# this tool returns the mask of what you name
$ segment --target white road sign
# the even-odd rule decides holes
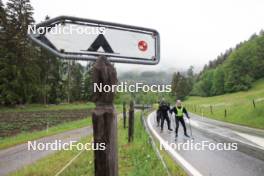
[[[111,62],[144,64],[158,64],[160,57],[160,46],[159,33],[155,30],[151,29],[120,24],[79,18],[73,17],[61,16],[41,23],[35,26],[30,26],[28,30],[29,35],[32,40],[41,46],[47,49],[59,57],[67,59],[84,60],[96,60],[99,55],[106,55]]]

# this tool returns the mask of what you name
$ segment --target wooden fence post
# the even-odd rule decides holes
[[[123,102],[123,127],[126,128],[126,102]]]
[[[213,113],[213,109],[211,104],[210,106],[210,111],[212,115]]]
[[[100,92],[93,90],[93,94],[92,99],[96,106],[92,113],[92,114],[94,145],[99,145],[103,143],[105,144],[105,150],[94,150],[94,162],[95,176],[118,176],[118,167],[117,132],[117,115],[113,103],[115,93],[111,92]],[[92,76],[92,84],[112,85],[117,85],[117,74],[115,69],[113,65],[109,62],[105,56],[100,56],[95,63],[93,67]]]
[[[129,119],[128,134],[128,142],[132,142],[133,141],[134,133],[134,103],[131,99],[129,113]]]
[[[256,105],[254,100],[253,98],[252,104],[253,102],[253,107],[256,108]]]
[[[227,110],[225,108],[224,115],[226,118],[227,116]]]

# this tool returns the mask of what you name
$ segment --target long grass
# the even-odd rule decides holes
[[[257,128],[264,129],[264,79],[256,82],[253,86],[253,88],[248,91],[245,91],[217,96],[211,97],[190,97],[184,102],[189,111],[196,113],[200,115],[219,120],[228,122],[247,126]],[[255,103],[255,107],[254,108],[253,99]]]

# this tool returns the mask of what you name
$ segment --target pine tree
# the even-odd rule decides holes
[[[15,80],[16,74],[15,69],[16,71],[16,65],[13,64],[14,53],[10,52],[7,45],[8,39],[7,34],[8,28],[6,11],[4,5],[1,0],[0,1],[0,93],[1,91],[0,98],[0,104],[9,104],[7,105],[15,104],[19,98],[19,97],[14,90],[14,89],[18,89],[18,84]]]
[[[6,14],[4,8],[4,3],[3,5],[2,0],[0,0],[0,31],[2,32],[4,28],[4,24],[6,21]]]
[[[4,7],[4,3],[3,5],[2,0],[0,0],[0,48],[3,48],[4,46],[4,44],[6,40],[6,13]]]
[[[172,83],[172,94],[178,99],[184,99],[190,92],[190,90],[188,78],[187,78],[179,72],[173,74]]]
[[[82,88],[83,71],[83,68],[81,64],[79,63],[73,62],[72,69],[71,79],[72,83],[72,87],[71,91],[72,99],[73,101],[77,101],[81,100]]]
[[[86,71],[84,75],[84,95],[83,99],[87,101],[91,100],[92,92],[92,81],[91,77],[92,69],[91,70],[92,66],[92,63],[88,63],[90,64],[87,64],[86,69]]]
[[[61,101],[63,94],[62,96],[63,91],[62,88],[62,80],[63,72],[61,72],[61,68],[62,64],[60,60],[54,56],[54,55],[42,48],[40,48],[39,51],[39,55],[38,64],[40,68],[40,84],[41,99],[40,97],[42,103],[46,104],[51,103],[57,103]],[[50,18],[46,15],[45,20],[47,20]]]
[[[32,15],[33,15],[33,9],[31,5],[29,0],[9,0],[6,5],[6,17],[7,21],[6,36],[6,45],[9,53],[13,53],[6,58],[7,67],[9,67],[9,71],[12,76],[10,76],[10,80],[6,80],[9,88],[9,92],[14,92],[12,93],[18,96],[16,102],[24,103],[29,102],[38,94],[39,76],[39,68],[37,64],[37,53],[31,45],[27,36],[27,30],[28,26],[34,22]]]
[[[221,67],[217,68],[214,72],[214,76],[212,88],[212,95],[220,95],[224,93],[225,92],[224,88],[224,84],[225,80],[224,81],[225,76],[222,68]]]
[[[195,79],[195,75],[193,69],[195,68],[192,66],[191,65],[187,71],[187,79],[188,85],[187,90],[188,88],[188,93],[190,93],[193,87]]]
[[[172,95],[176,96],[177,88],[178,83],[180,78],[180,74],[178,71],[177,73],[173,73],[171,85],[172,87]]]

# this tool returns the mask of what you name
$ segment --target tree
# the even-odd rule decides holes
[[[189,79],[185,77],[179,72],[175,73],[174,72],[172,79],[172,84],[171,82],[172,88],[172,94],[178,99],[184,99],[190,92],[188,80]]]
[[[92,66],[92,63],[88,63],[90,64],[87,64],[84,76],[84,90],[83,99],[87,101],[90,100],[91,100],[92,92],[92,81],[91,77],[92,69],[91,70]]]
[[[225,81],[224,77],[225,79],[225,75],[222,68],[220,67],[218,68],[214,71],[214,73],[212,87],[212,95],[220,95],[224,93],[225,92],[224,87]]]
[[[62,87],[63,83],[62,76],[63,78],[63,73],[61,69],[62,65],[62,62],[52,54],[44,49],[40,48],[39,51],[38,64],[40,68],[40,88],[42,103],[46,104],[49,103],[56,103],[60,102],[63,98],[63,89]],[[45,20],[47,20],[50,18],[46,15]]]
[[[5,47],[6,37],[6,14],[3,3],[2,4],[2,0],[0,0],[0,59],[2,60],[4,56],[4,52],[5,53],[7,52]]]
[[[211,92],[213,80],[213,72],[212,70],[208,70],[202,77],[202,79],[200,85],[200,90],[202,91],[201,94],[203,96],[211,96],[212,94]]]
[[[71,89],[72,101],[76,101],[81,100],[82,96],[82,92],[83,92],[82,88],[83,76],[83,71],[84,71],[82,66],[81,65],[81,64],[74,62],[73,61],[71,72],[72,73],[71,76],[71,82],[72,84]]]
[[[228,65],[226,69],[228,74],[226,75],[225,90],[228,92],[236,92],[242,90],[248,90],[251,86],[251,84],[253,80],[251,76],[249,76],[250,72],[247,71],[249,68],[248,60],[239,58],[241,59],[234,59],[232,60],[230,65]]]
[[[178,89],[177,88],[180,77],[180,73],[178,71],[177,73],[173,73],[171,85],[172,87],[172,93],[175,97],[176,95],[176,93]]]
[[[187,79],[182,75],[180,75],[180,79],[179,79],[177,87],[178,87],[178,89],[176,93],[176,98],[179,99],[184,99],[189,93],[189,87]]]
[[[189,93],[190,93],[193,87],[195,79],[195,75],[193,69],[195,68],[192,66],[191,65],[187,71],[187,82],[188,84],[187,89]]]
[[[0,42],[1,47],[2,47],[4,43],[3,43],[5,39],[4,37],[5,33],[6,23],[6,14],[3,3],[2,4],[2,0],[0,0],[0,40],[1,44]]]
[[[4,86],[8,87],[10,92],[17,98],[13,99],[13,103],[23,103],[30,102],[34,97],[38,95],[38,91],[39,73],[40,70],[37,64],[36,51],[32,47],[29,42],[27,36],[27,30],[28,26],[34,22],[32,15],[33,15],[33,9],[31,5],[29,0],[8,0],[6,7],[6,17],[7,21],[6,26],[6,39],[5,44],[9,54],[7,54],[4,60],[5,64],[8,68],[5,69],[12,75],[4,80],[6,82]],[[8,99],[8,94],[5,94],[5,98]]]
[[[55,56],[45,50],[31,44],[27,36],[28,25],[34,24],[33,14],[33,10],[29,0],[8,0],[5,8],[1,0],[0,1],[0,93],[0,104],[11,105],[22,103],[58,103],[66,99],[74,101],[78,101],[82,99],[86,93],[83,66],[75,62],[68,64],[55,57]],[[88,77],[86,77],[86,84],[89,84]],[[45,20],[49,19],[48,15]]]

